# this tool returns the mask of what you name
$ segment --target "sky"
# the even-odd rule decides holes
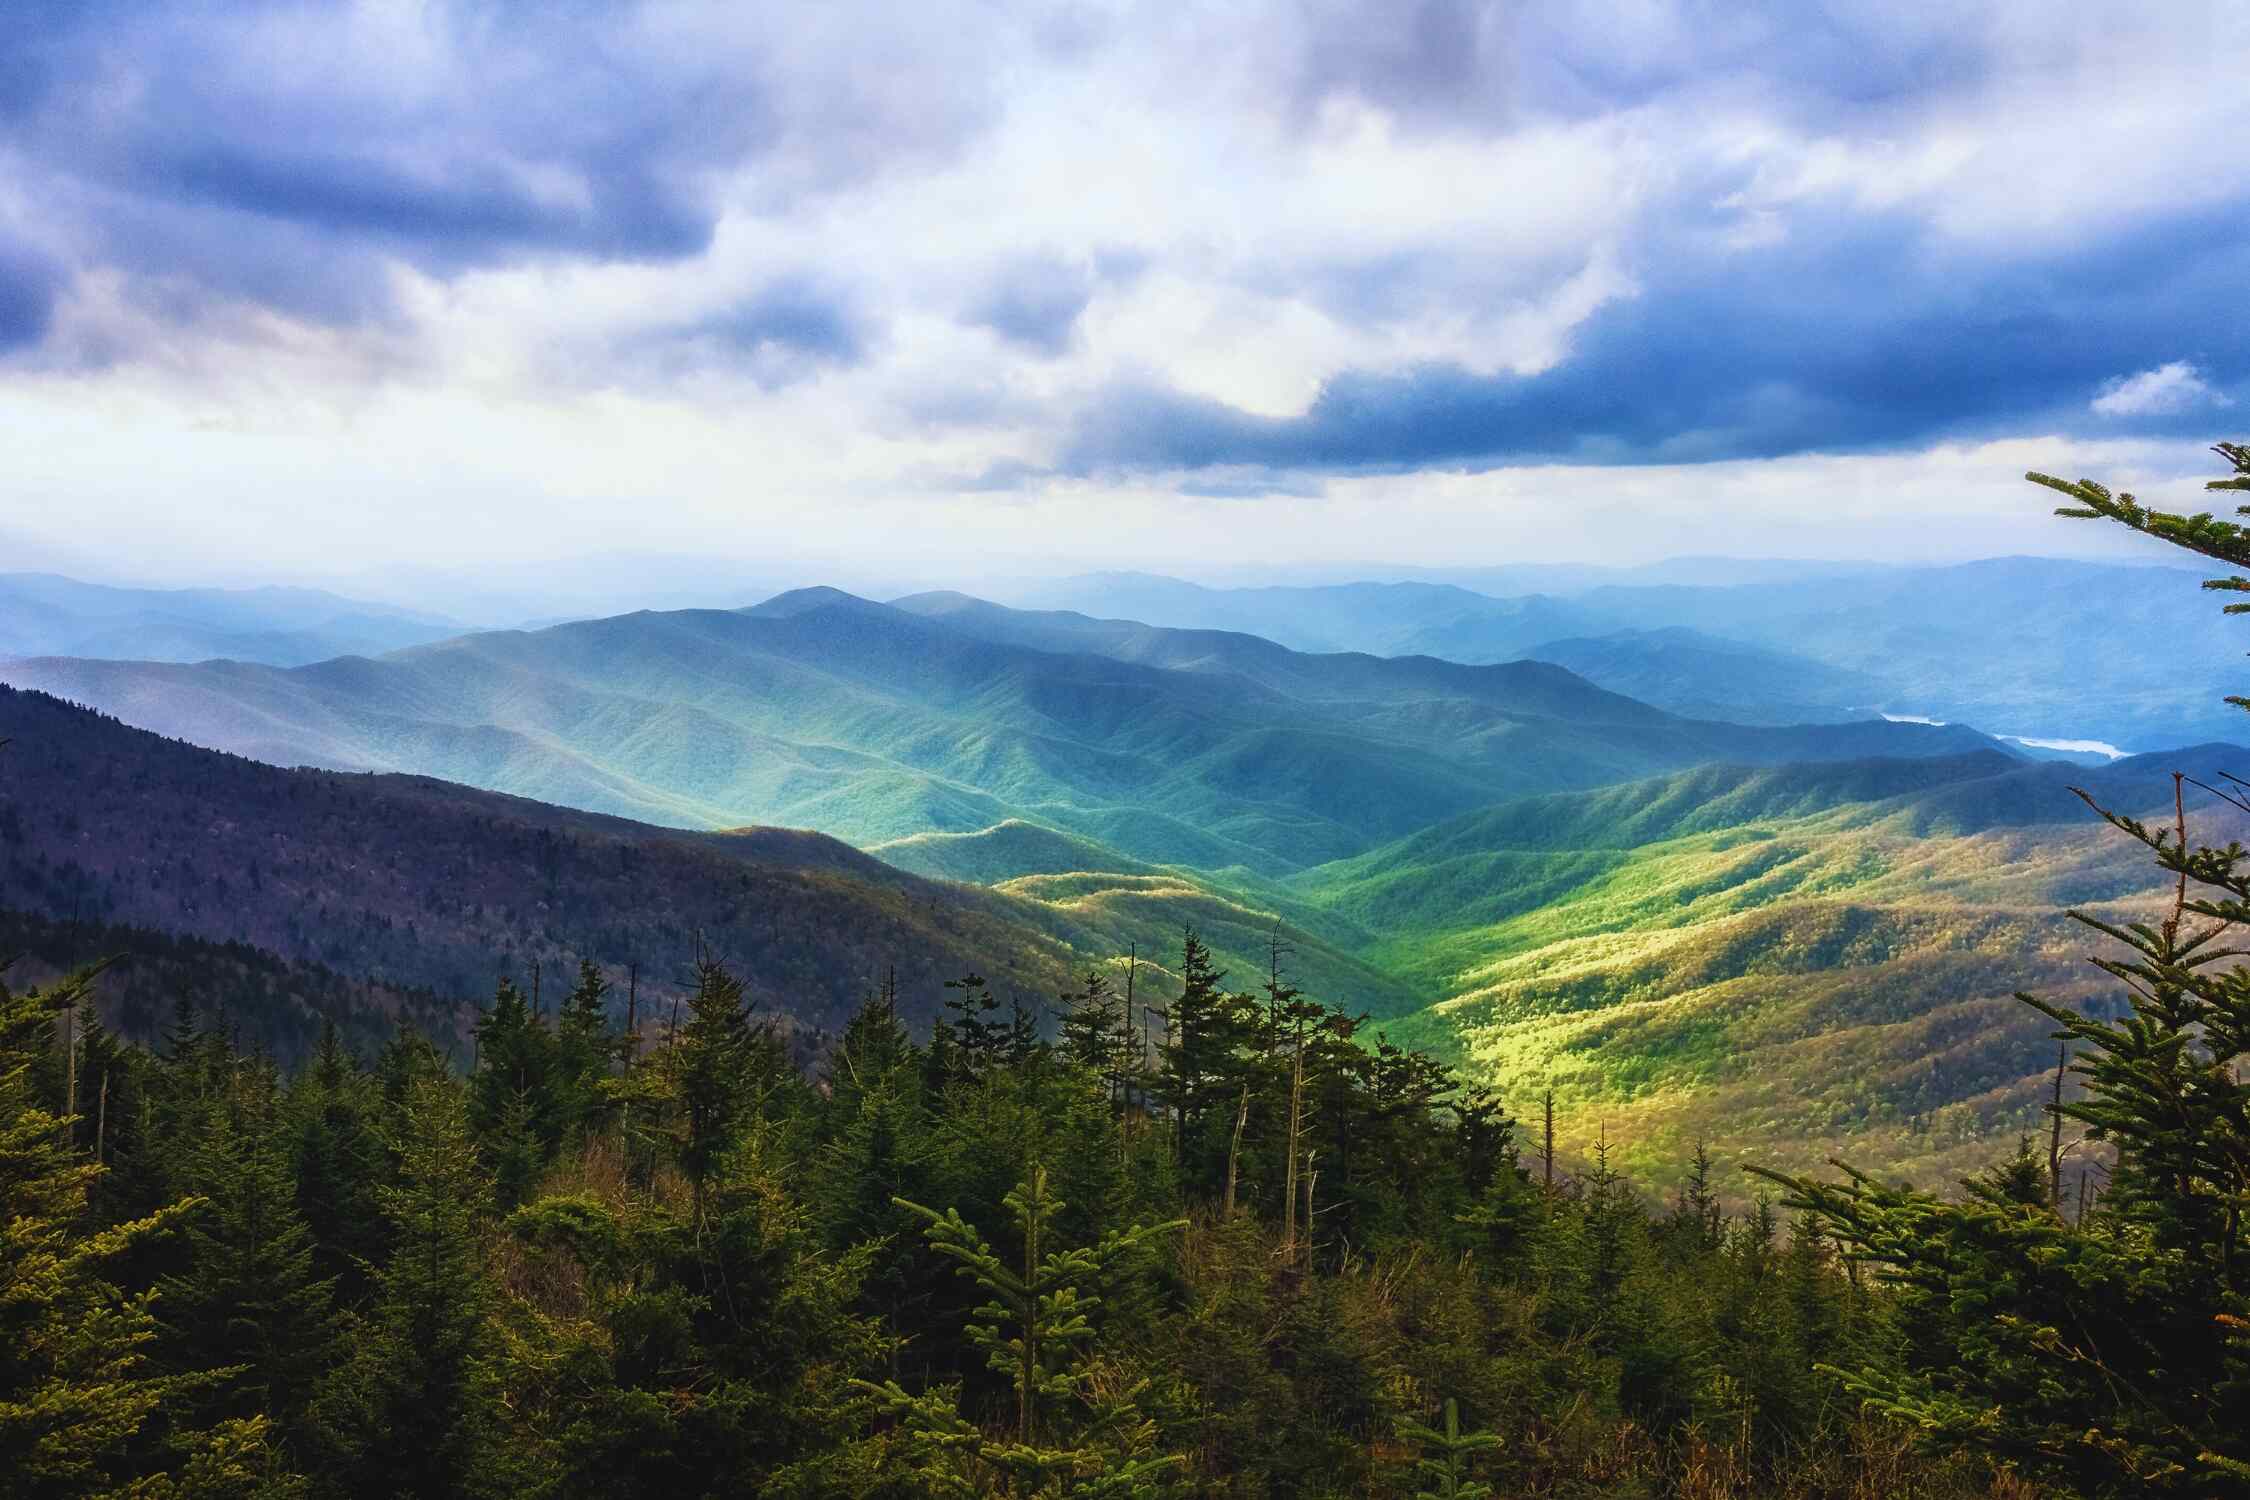
[[[0,565],[152,583],[322,582],[427,604],[541,577],[608,578],[626,592],[725,577],[948,582],[1104,565],[1226,579],[1551,560],[1645,561],[1679,554],[1944,560],[2016,551],[2118,556],[2130,541],[2050,518],[2026,468],[2090,475],[2193,510],[2212,440],[2250,435],[2249,7],[2238,3],[1470,3],[708,4],[12,0],[0,26]]]

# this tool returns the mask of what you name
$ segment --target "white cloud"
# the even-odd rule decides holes
[[[2224,160],[2250,126],[2250,96],[2219,83],[2250,56],[2250,34],[2219,5],[2085,7],[2068,23],[2001,5],[1837,4],[1839,36],[1883,39],[1893,64],[1871,80],[1863,46],[1838,44],[1783,72],[1799,28],[1786,4],[1728,10],[1641,0],[1554,34],[1568,8],[1508,7],[1479,17],[1471,66],[1361,43],[1389,9],[1118,2],[1051,36],[1004,6],[930,7],[872,25],[851,6],[714,22],[698,7],[650,6],[558,74],[578,93],[470,69],[432,6],[362,6],[355,27],[257,30],[217,74],[246,99],[296,78],[283,137],[372,120],[398,149],[487,146],[510,166],[545,160],[535,121],[607,118],[588,97],[676,130],[659,187],[711,216],[709,244],[654,253],[427,251],[404,230],[335,239],[380,275],[382,317],[306,311],[247,274],[190,287],[207,266],[106,265],[89,229],[27,169],[53,142],[0,140],[0,221],[75,268],[45,347],[1,365],[0,566],[24,548],[84,548],[181,581],[226,565],[316,575],[342,560],[394,568],[423,554],[560,556],[641,544],[720,552],[861,547],[972,578],[982,559],[1030,549],[1164,565],[1168,553],[1298,562],[1730,551],[1886,555],[2086,546],[2067,525],[2042,534],[2015,475],[2037,465],[2130,483],[2202,473],[2199,448],[1987,443],[1870,458],[1810,455],[1696,467],[1548,468],[1334,477],[1319,498],[1196,499],[1182,475],[1076,480],[980,495],[932,479],[1050,463],[1076,409],[1123,381],[1183,391],[1277,420],[1299,415],[1337,373],[1446,367],[1529,376],[1568,362],[1597,317],[1657,304],[1667,254],[1817,240],[1847,221],[1897,226],[1896,254],[2025,255],[2237,192]],[[868,328],[863,353],[786,372],[627,357],[651,332],[723,317],[779,282],[815,283]],[[1031,255],[1096,269],[1084,313],[1055,351],[1025,350],[963,320],[997,275]],[[2200,354],[2104,385],[2091,410],[2112,419],[2226,404],[2227,358],[2158,333],[2088,369],[2130,369],[2180,347]],[[279,220],[258,219],[211,251],[214,264],[307,264]],[[607,177],[518,182],[534,207]],[[1775,330],[1818,324],[1822,308],[1778,301]],[[2093,384],[2080,372],[2041,411]],[[187,124],[217,112],[191,90]]]
[[[2209,407],[2231,407],[2233,400],[2207,383],[2194,365],[2184,361],[2174,361],[2149,370],[2110,380],[2090,403],[2091,410],[2101,415],[2114,417],[2164,415]]]

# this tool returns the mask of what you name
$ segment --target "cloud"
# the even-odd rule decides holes
[[[731,303],[696,318],[631,335],[626,346],[647,356],[659,369],[674,376],[715,371],[738,374],[770,390],[806,379],[826,368],[857,365],[867,358],[876,337],[870,318],[844,293],[807,274],[784,276]]]
[[[1516,6],[1506,0],[1400,0],[1393,4],[1365,5],[1343,0],[1312,0],[1297,9],[1298,34],[1290,101],[1302,115],[1316,116],[1324,104],[1339,97],[1359,100],[1419,123],[1504,120],[1512,102]]]
[[[44,336],[52,320],[55,302],[63,281],[63,269],[48,258],[0,237],[0,354],[35,346]]]
[[[825,11],[776,15],[642,3],[537,5],[509,0],[299,7],[260,0],[189,6],[37,5],[11,14],[0,72],[0,155],[24,197],[53,220],[80,270],[112,269],[130,280],[144,305],[192,320],[218,303],[250,303],[296,318],[342,324],[395,313],[394,267],[447,280],[484,268],[569,262],[667,264],[703,256],[734,204],[778,215],[911,163],[940,163],[991,120],[990,79],[966,62],[1007,50],[993,29],[907,14],[871,30]]]
[[[1745,247],[1697,235],[1692,216],[1671,208],[1659,239],[1643,253],[1646,281],[1638,295],[1601,303],[1570,333],[1561,359],[1537,373],[1479,373],[1445,360],[1396,371],[1345,370],[1325,381],[1301,415],[1260,414],[1149,382],[1119,382],[1086,407],[1063,446],[1060,467],[1080,475],[1268,465],[1277,470],[1396,472],[1424,466],[1488,467],[1507,462],[1684,463],[1896,448],[2025,429],[2084,427],[2082,392],[2108,372],[2193,336],[2212,350],[2213,368],[2250,380],[2250,330],[2211,317],[2250,276],[2250,252],[2224,215],[2153,220],[2118,241],[2044,257],[1992,262],[1945,247],[1907,217],[1799,213],[1789,236]],[[2129,401],[2096,410],[2139,431],[2182,431],[2187,406]]]
[[[2175,361],[2125,377],[2117,377],[2105,383],[2100,393],[2088,405],[2097,414],[2113,417],[2135,417],[2172,414],[2199,409],[2232,406],[2233,400],[2207,383],[2194,365],[2184,361]]]
[[[1068,349],[1077,320],[1093,297],[1095,281],[1091,271],[1055,257],[1019,258],[1001,269],[966,315],[972,325],[988,328],[1008,341],[1044,356],[1058,356]]]
[[[686,548],[705,527],[759,521],[858,541],[857,507],[1047,546],[1195,516],[1199,545],[1255,524],[1276,548],[1342,555],[1425,487],[1456,496],[1430,525],[1473,529],[1483,504],[1540,505],[1507,475],[1569,471],[1571,504],[1630,494],[1588,537],[1705,504],[1693,474],[1836,474],[1960,445],[2209,442],[2214,414],[2250,406],[2250,328],[2230,316],[2250,275],[2237,142],[2250,136],[2250,19],[2221,0],[2074,7],[2069,25],[2006,0],[1641,1],[1597,10],[1511,0],[1116,0],[1062,12],[1021,0],[938,6],[738,7],[651,0],[20,1],[0,24],[0,416],[37,435],[39,503],[100,490],[146,506],[159,469],[184,527],[221,525],[216,499],[268,481],[309,519],[305,554],[423,532],[502,549],[574,498],[597,537],[623,506]],[[289,516],[229,531],[255,552]],[[1763,537],[1801,489],[1759,512]]]

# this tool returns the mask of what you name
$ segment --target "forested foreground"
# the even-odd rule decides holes
[[[502,984],[465,1077],[410,1031],[363,1066],[331,1036],[293,1077],[185,1006],[153,1052],[121,1045],[92,1019],[91,978],[5,998],[0,1453],[13,1494],[520,1495],[1956,1495],[2040,1493],[2015,1474],[2111,1494],[2176,1473],[2183,1494],[2241,1485],[2245,1366],[2233,1256],[2240,1198],[2206,1195],[2195,1159],[2128,1154],[2092,1206],[2058,1205],[2047,1164],[2026,1151],[1948,1202],[1875,1188],[1800,1188],[1793,1216],[1768,1199],[1730,1215],[1702,1162],[1676,1200],[1652,1204],[1604,1163],[1558,1173],[1496,1098],[1270,979],[1235,993],[1189,935],[1165,1047],[1139,1047],[1123,994],[1098,970],[1061,1003],[1053,1036],[966,977],[926,1045],[906,1034],[890,995],[871,996],[814,1077],[798,1073],[719,961],[702,963],[690,1003],[644,1049],[618,1027],[598,969],[549,1010]],[[2136,1104],[2097,1075],[2087,1116],[2124,1126]]]
[[[686,1495],[1450,1493],[1412,1459],[1445,1459],[1444,1403],[1455,1402],[1459,1469],[1508,1493],[1976,1494],[1990,1483],[1980,1463],[1923,1460],[1816,1360],[1899,1369],[1912,1341],[1902,1305],[1808,1216],[1724,1215],[1709,1177],[1661,1208],[1602,1166],[1555,1178],[1497,1101],[1275,982],[1234,994],[1190,937],[1159,1066],[1144,1071],[1121,991],[1099,970],[1063,1004],[1053,1038],[969,978],[926,1045],[908,1037],[888,996],[872,997],[814,1078],[795,1072],[721,963],[703,964],[689,1006],[644,1051],[623,1034],[595,969],[548,1016],[503,984],[464,1078],[413,1033],[362,1066],[331,1037],[295,1077],[230,1044],[222,1020],[183,1009],[152,1053],[116,1044],[73,984],[7,1001],[10,1348],[2,1433],[29,1494],[78,1494],[166,1470],[182,1493]],[[2044,1184],[2005,1176],[1991,1189],[2044,1213]]]
[[[1191,932],[1163,995],[1105,968],[1035,1012],[964,975],[926,1039],[901,1026],[896,993],[871,995],[809,1074],[719,957],[704,957],[679,1011],[625,1026],[596,966],[559,1002],[501,984],[465,1072],[409,1027],[362,1060],[331,1031],[295,1073],[235,1044],[228,1017],[183,1005],[152,1050],[125,1045],[96,1021],[99,973],[0,997],[0,1482],[7,1496],[1636,1496],[2250,1495],[2250,977],[2231,932],[2250,918],[2250,851],[2196,846],[2182,816],[2166,828],[2110,817],[2178,879],[2176,899],[2145,925],[2102,925],[2117,1000],[2090,1014],[2040,1000],[2080,1087],[2054,1104],[2050,1134],[1942,1196],[1863,1177],[1721,1179],[1699,1156],[1681,1193],[1657,1202],[1611,1169],[1607,1147],[1560,1171],[1537,1100],[1474,1086],[1289,985],[1280,951],[1260,984],[1230,985]],[[2151,513],[2096,486],[2060,484],[2080,506],[2250,569],[2250,537],[2229,524]],[[2098,1194],[2064,1187],[2098,1160]]]

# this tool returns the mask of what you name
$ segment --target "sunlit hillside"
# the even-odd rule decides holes
[[[2087,1001],[2117,989],[2084,961],[2102,940],[2061,914],[2071,904],[2114,918],[2160,913],[2171,890],[2140,847],[2100,822],[2067,789],[2076,780],[2119,807],[2144,812],[2169,798],[2171,764],[2208,777],[2250,754],[2215,746],[2087,774],[1982,755],[1947,761],[1753,771],[1720,767],[1594,793],[1511,804],[1298,879],[1293,888],[1380,934],[1364,955],[1439,1001],[1387,1029],[1509,1086],[1517,1099],[1554,1087],[1560,1137],[1578,1157],[1605,1134],[1626,1157],[1659,1176],[1699,1138],[1724,1155],[1805,1166],[1836,1153],[1928,1181],[1973,1168],[2014,1132],[2036,1129],[2053,1062],[2048,1022],[2011,998],[2020,988]],[[2220,842],[2240,831],[2240,816],[2191,791],[2191,832]]]

